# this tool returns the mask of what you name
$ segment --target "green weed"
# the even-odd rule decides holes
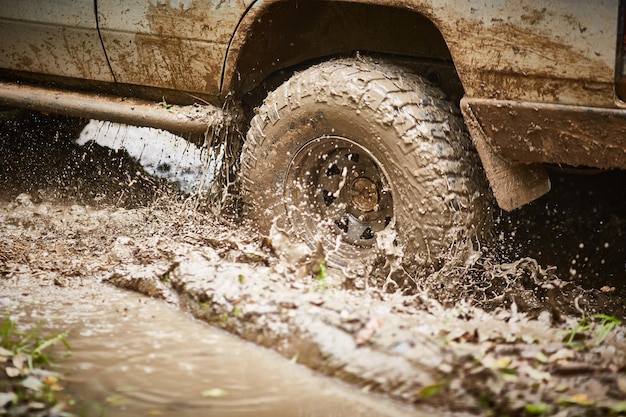
[[[327,277],[327,271],[325,261],[326,260],[322,260],[320,263],[316,277],[317,280],[320,281],[325,281]]]
[[[167,102],[163,96],[163,98],[161,102],[159,102],[159,104],[160,106],[168,110],[169,110],[173,107],[172,104],[167,103]]]
[[[69,352],[71,348],[66,339],[68,332],[44,336],[40,336],[41,330],[41,324],[26,332],[20,332],[17,328],[17,323],[9,318],[11,317],[5,317],[0,326],[0,345],[5,349],[15,354],[21,353],[27,355],[29,368],[33,368],[34,365],[49,365],[51,361],[44,351],[48,348],[60,342],[64,345]]]
[[[588,331],[595,329],[595,342],[598,346],[603,343],[609,335],[611,331],[621,324],[621,320],[615,317],[603,314],[598,314],[591,316],[582,318],[570,332],[566,344],[569,347],[584,347],[584,345],[578,342],[578,340],[588,338]]]
[[[328,287],[327,279],[328,275],[327,274],[327,270],[325,262],[325,260],[321,260],[315,276],[315,278],[317,282],[317,289],[323,291],[327,289]]]
[[[52,366],[52,358],[48,353],[49,348],[61,342],[69,352],[70,346],[66,340],[67,332],[58,334],[42,335],[41,325],[24,332],[19,330],[16,322],[6,315],[0,323],[0,347],[5,360],[0,363],[0,373],[7,376],[1,380],[3,401],[0,407],[0,414],[19,415],[70,415],[62,411],[65,405],[59,399],[57,395],[63,388],[60,382],[60,377],[52,373],[38,373],[45,376],[39,376],[33,371],[44,366]]]
[[[606,339],[610,333],[613,329],[621,324],[621,320],[615,317],[602,314],[597,314],[592,317],[601,320],[601,321],[597,330],[597,338],[598,344],[602,344]]]

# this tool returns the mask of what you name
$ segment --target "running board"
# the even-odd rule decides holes
[[[59,89],[38,86],[10,83],[0,81],[0,106],[14,107],[78,117],[104,120],[131,125],[151,127],[165,130],[178,134],[204,134],[213,128],[224,124],[227,119],[223,111],[219,107],[207,104],[182,106],[160,103],[132,98],[124,98],[85,92],[70,92]]]

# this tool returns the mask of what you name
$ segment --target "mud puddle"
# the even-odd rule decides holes
[[[162,302],[104,285],[93,285],[68,289],[52,285],[33,285],[33,281],[10,279],[0,287],[0,307],[22,326],[44,323],[44,329],[56,332],[69,331],[67,339],[71,346],[71,356],[61,361],[55,370],[65,375],[65,392],[78,401],[72,410],[78,415],[134,416],[157,415],[194,416],[203,415],[236,416],[406,416],[409,410],[388,400],[364,394],[355,389],[316,374],[277,355],[195,320]]]

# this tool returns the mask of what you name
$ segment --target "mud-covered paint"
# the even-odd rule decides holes
[[[352,0],[345,2],[321,2],[383,6],[415,13],[432,21],[441,33],[468,96],[499,99],[614,107],[614,84],[615,50],[618,26],[618,0],[599,0],[591,3],[580,0],[559,1],[497,0],[479,2],[448,0]],[[117,82],[217,95],[225,94],[248,77],[237,67],[243,47],[260,34],[252,32],[254,25],[266,17],[266,12],[278,1],[238,0],[98,0],[98,25]],[[98,36],[92,0],[82,0],[78,2],[25,0],[5,3],[0,11],[0,67],[9,69],[107,81],[112,79]],[[294,50],[289,62],[294,65],[300,59],[338,52],[315,44],[315,27],[307,27],[306,42],[298,48],[315,48],[315,54]],[[367,39],[379,38],[380,34],[368,34],[369,27],[362,27],[362,38],[354,40],[354,46],[367,50]],[[263,54],[289,57],[285,51],[272,50],[271,43]],[[302,7],[314,3],[292,1],[293,5]],[[407,38],[407,44],[417,44],[422,40]],[[286,36],[294,36],[289,32],[299,28],[286,28]],[[294,18],[298,16],[298,7],[294,7]],[[221,86],[222,76],[226,82]]]
[[[19,1],[3,1],[0,7],[0,68],[67,77],[103,81],[113,81],[97,31],[93,0],[70,1],[66,0],[21,0]]]
[[[431,20],[439,30],[449,49],[455,66],[468,96],[556,103],[582,104],[592,106],[615,106],[614,90],[615,47],[617,36],[618,0],[603,0],[588,2],[581,0],[561,1],[511,0],[474,1],[442,0],[350,0],[345,3],[353,3],[388,6],[413,12]],[[254,26],[275,1],[256,1],[240,25],[229,50],[225,74],[226,87],[235,86],[240,79],[245,79],[245,74],[236,74],[238,61],[246,43],[254,40]],[[413,39],[405,39],[407,43],[420,41]],[[273,51],[264,51],[271,55]],[[274,51],[280,55],[283,51]]]
[[[349,55],[360,50],[363,54],[376,53],[448,63],[452,60],[440,34],[431,22],[421,15],[405,9],[376,4],[322,1],[296,2],[256,2],[238,28],[230,47],[224,77],[223,92],[235,91],[235,95],[252,90],[262,82],[286,69],[289,74],[289,68],[326,59],[331,56]]]
[[[605,169],[626,169],[626,112],[621,110],[508,101],[480,100],[468,100],[467,104],[481,125],[490,146],[500,155],[509,160],[526,163],[545,162],[576,166],[584,166]]]
[[[454,2],[457,8],[453,13],[461,13],[453,17],[448,15],[437,16],[440,28],[449,45],[456,67],[465,87],[467,96],[594,106],[614,106],[614,83],[615,47],[617,36],[618,0],[541,2],[500,0],[489,2],[489,6],[470,2]],[[450,1],[441,1],[442,5],[437,10],[447,14],[453,9]]]
[[[252,0],[227,1],[221,0],[149,0],[98,0],[98,19],[103,41],[117,82],[217,95],[219,91],[226,49],[237,24]]]
[[[305,60],[354,49],[369,50],[388,49],[392,52],[425,51],[419,44],[425,40],[410,36],[402,37],[406,45],[383,48],[374,41],[382,37],[399,44],[399,39],[384,33],[371,33],[373,25],[350,29],[351,16],[345,17],[345,27],[337,31],[336,39],[346,30],[341,47],[316,43],[318,25],[304,25],[307,19],[317,22],[314,15],[302,17],[304,8],[314,4],[355,4],[384,7],[415,13],[415,25],[422,25],[427,18],[437,27],[449,51],[429,51],[428,55],[443,59],[451,56],[468,97],[614,107],[614,84],[615,50],[618,27],[618,0],[599,0],[591,3],[580,0],[541,1],[519,0],[464,1],[448,0],[351,0],[343,2],[280,2],[276,0],[99,0],[97,20],[115,80],[122,83],[223,96],[243,83],[259,84],[272,69],[300,63]],[[0,68],[107,81],[113,80],[98,37],[94,13],[94,3],[90,0],[76,2],[27,0],[7,2],[0,11]],[[291,43],[276,43],[274,39],[258,40],[264,34],[253,31],[258,23],[273,17],[267,12],[276,4],[293,4],[293,19],[304,23],[284,28],[284,37],[294,39]],[[242,53],[252,53],[244,46],[266,41],[258,66],[250,65],[243,72],[239,65],[242,59],[254,63],[253,57],[241,57]],[[401,30],[406,21],[383,24],[391,30]],[[435,40],[438,34],[429,32],[429,39]],[[294,44],[291,52],[282,47]]]

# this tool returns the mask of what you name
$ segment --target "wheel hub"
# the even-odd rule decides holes
[[[368,178],[359,177],[352,182],[351,191],[351,201],[357,209],[363,212],[367,212],[374,211],[377,207],[379,198],[378,197],[378,190],[375,183]]]
[[[320,241],[326,248],[336,250],[338,243],[344,243],[356,248],[368,248],[374,246],[376,234],[389,226],[393,218],[393,198],[387,175],[378,159],[368,150],[352,140],[339,136],[323,136],[310,141],[297,151],[288,167],[285,190],[291,223],[298,233],[314,247]]]

